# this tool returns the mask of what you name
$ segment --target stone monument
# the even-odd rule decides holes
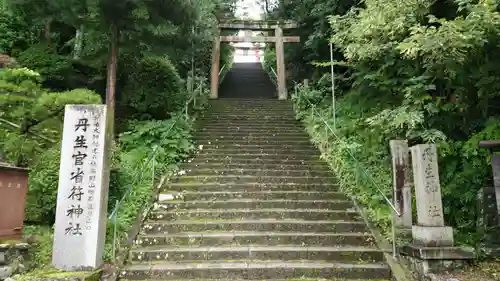
[[[407,141],[405,140],[390,140],[390,147],[392,158],[393,182],[393,189],[394,207],[399,211],[399,216],[393,212],[398,237],[406,240],[411,239],[412,227],[412,191],[413,181],[411,178],[410,153]]]
[[[88,270],[95,269],[101,265],[106,231],[107,205],[109,182],[108,151],[106,135],[107,123],[107,105],[67,105],[65,109],[64,126],[62,141],[59,179],[52,263],[56,268],[69,271]]]
[[[478,210],[480,221],[478,225],[478,230],[483,236],[480,248],[486,250],[486,255],[494,257],[500,257],[500,153],[500,140],[489,140],[487,141],[481,141],[479,145],[483,148],[489,149],[491,154],[491,163],[493,178],[493,186],[482,188],[478,197]]]
[[[410,148],[411,152],[415,191],[417,215],[417,225],[412,226],[412,244],[404,247],[402,253],[410,257],[415,270],[423,276],[432,272],[439,272],[449,267],[453,267],[460,261],[472,259],[474,256],[473,250],[468,250],[454,246],[453,227],[445,226],[439,177],[436,146],[433,144],[419,144]]]

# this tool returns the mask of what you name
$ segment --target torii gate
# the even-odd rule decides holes
[[[300,42],[300,37],[296,36],[283,36],[283,30],[297,28],[297,22],[289,21],[237,20],[229,20],[225,21],[220,21],[218,26],[216,39],[214,43],[212,58],[211,79],[211,92],[210,99],[218,99],[219,76],[220,60],[220,42],[240,42],[263,43],[276,43],[276,48],[278,96],[278,100],[287,100],[287,95],[285,65],[284,54],[284,43],[293,42]],[[264,31],[275,31],[275,36],[253,36],[247,37],[241,36],[220,36],[221,30],[241,30]]]

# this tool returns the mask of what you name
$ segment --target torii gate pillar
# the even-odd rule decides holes
[[[217,99],[218,97],[219,78],[220,60],[220,38],[219,34],[221,30],[217,29],[217,33],[215,37],[214,44],[212,52],[212,57],[211,78],[211,91],[210,98],[213,99]]]
[[[284,56],[283,29],[279,26],[275,27],[276,47],[276,51],[277,73],[278,95],[278,100],[287,100],[286,75],[286,70]]]
[[[284,42],[300,42],[300,37],[296,36],[283,37],[283,29],[293,29],[298,27],[298,24],[292,21],[261,21],[232,20],[228,21],[220,21],[218,25],[217,33],[215,37],[212,57],[211,80],[211,90],[210,99],[218,99],[220,59],[220,46],[221,42],[243,42],[276,43],[276,49],[278,96],[278,100],[286,100],[288,97],[286,85],[286,70],[284,54]],[[220,36],[221,30],[242,30],[265,31],[275,31],[275,36],[240,37],[236,36]]]

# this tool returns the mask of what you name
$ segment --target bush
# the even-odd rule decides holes
[[[66,56],[60,55],[55,52],[51,48],[44,44],[38,44],[32,46],[19,54],[17,61],[24,66],[37,71],[44,78],[43,87],[48,88],[54,91],[64,91],[83,87],[101,91],[103,78],[101,74],[101,70],[83,61],[78,61]]]
[[[55,145],[55,146],[43,153],[35,164],[30,167],[29,182],[29,187],[27,195],[25,215],[25,220],[29,222],[35,222],[50,225],[54,223],[55,219],[56,204],[59,174],[60,164],[60,145]]]
[[[110,260],[113,241],[113,226],[117,228],[119,237],[117,237],[118,242],[124,238],[139,212],[148,202],[151,197],[153,190],[152,182],[167,171],[175,170],[182,159],[186,158],[194,149],[194,145],[192,141],[191,131],[194,120],[186,119],[182,116],[175,116],[171,119],[160,121],[134,121],[130,122],[128,131],[120,135],[116,163],[120,163],[115,174],[111,181],[110,190],[114,190],[110,194],[108,208],[110,214],[115,209],[117,200],[122,200],[113,222],[108,223],[108,231],[105,258]],[[154,161],[154,169],[155,179],[152,178],[153,172],[152,158]],[[155,146],[158,146],[154,155],[153,151]]]
[[[13,55],[20,50],[23,50],[28,47],[31,43],[35,41],[36,37],[34,33],[32,32],[33,28],[31,28],[18,16],[14,15],[6,10],[7,9],[2,9],[2,5],[0,3],[0,51],[8,54]]]
[[[323,156],[340,180],[342,190],[355,198],[365,206],[371,220],[390,238],[391,210],[376,187],[380,188],[386,197],[392,198],[392,173],[389,146],[390,137],[385,131],[389,127],[367,122],[382,112],[388,106],[375,98],[358,93],[352,90],[337,101],[337,114],[335,136],[325,128],[324,120],[333,128],[330,103],[316,103],[319,115],[311,116],[311,104],[307,100],[317,102],[317,90],[300,87],[299,94],[293,98],[297,115],[304,123],[314,143],[324,150]],[[455,228],[455,239],[460,244],[475,245],[479,238],[476,234],[477,204],[477,193],[482,187],[491,186],[492,176],[488,161],[488,151],[479,147],[478,143],[482,140],[500,138],[500,118],[491,118],[482,129],[470,135],[466,141],[449,139],[437,141],[440,179],[445,220],[446,224]],[[422,141],[409,139],[416,144]]]
[[[39,87],[40,84],[43,80],[39,73],[25,67],[21,68],[6,68],[0,70],[0,80],[4,82],[11,83],[20,86],[26,85],[26,83],[30,83],[30,86],[35,86]]]
[[[20,166],[26,166],[30,168],[29,186],[26,207],[26,220],[39,223],[50,224],[54,222],[60,158],[60,141],[64,110],[66,104],[101,104],[101,97],[94,92],[86,89],[78,89],[62,92],[50,92],[40,86],[41,78],[38,73],[26,68],[2,69],[0,73],[0,106],[2,110],[0,117],[21,127],[20,128],[0,126],[0,144],[3,156],[8,161]],[[28,132],[33,132],[51,138],[53,142],[34,135]]]
[[[170,112],[174,112],[180,109],[186,100],[186,96],[182,87],[182,81],[173,65],[167,57],[144,57],[134,64],[127,65],[125,83],[119,95],[118,100],[119,107],[123,110],[122,114],[131,115],[139,119],[164,119],[168,118]]]
[[[53,52],[47,45],[39,44],[32,46],[19,54],[17,59],[20,64],[28,68],[33,69],[40,73],[45,78],[44,87],[50,88],[56,90],[64,90],[69,88],[64,86],[65,82],[63,81],[74,72],[68,59]]]

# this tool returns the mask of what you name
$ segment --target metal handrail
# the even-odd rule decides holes
[[[375,187],[376,189],[390,207],[395,214],[399,217],[403,216],[397,209],[388,197],[383,193],[381,188],[380,188],[379,184],[374,181],[372,176],[367,172],[367,170],[362,168],[361,169],[365,175]],[[321,120],[324,124],[327,130],[329,130],[335,137],[339,141],[341,141],[340,137],[338,136],[325,119],[317,110],[315,105],[313,104],[307,98],[305,99],[311,107],[311,114],[315,113]],[[393,256],[396,257],[395,226],[392,220],[392,228]],[[349,148],[347,148],[348,153],[351,158],[355,161],[358,167],[360,167],[360,161],[357,159]]]
[[[273,67],[270,67],[272,74],[274,74],[274,77],[277,78],[277,74],[274,69]]]
[[[222,72],[226,66],[226,64],[224,64],[220,70],[218,74],[220,76]]]

